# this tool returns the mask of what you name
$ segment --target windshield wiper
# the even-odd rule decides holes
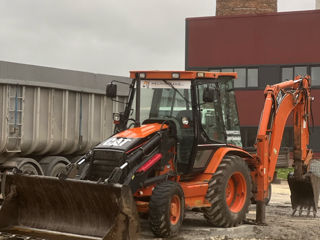
[[[179,94],[186,102],[187,103],[192,106],[192,104],[190,104],[190,102],[179,90],[174,87],[172,83],[171,83],[166,80],[162,80],[162,81],[172,88],[175,92]]]

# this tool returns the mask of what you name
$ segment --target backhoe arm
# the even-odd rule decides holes
[[[293,112],[294,120],[294,146],[295,178],[302,178],[303,173],[303,166],[307,166],[312,156],[312,152],[307,147],[309,143],[309,131],[308,124],[311,110],[310,105],[311,98],[310,93],[310,78],[307,76],[302,79],[299,75],[295,80],[291,80],[274,85],[266,87],[265,92],[266,98],[260,121],[256,144],[257,152],[257,172],[256,176],[257,192],[255,197],[257,202],[257,223],[265,223],[265,211],[264,200],[267,196],[268,186],[272,181],[278,157],[285,126],[290,113]]]

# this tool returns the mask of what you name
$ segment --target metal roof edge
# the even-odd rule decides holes
[[[263,17],[270,16],[289,15],[306,14],[319,13],[320,15],[320,10],[318,9],[314,9],[316,10],[312,10],[294,11],[276,12],[272,13],[268,13],[250,14],[237,15],[219,16],[212,16],[196,17],[192,17],[186,18],[186,21],[198,21],[214,19],[223,19],[242,18],[246,18]]]

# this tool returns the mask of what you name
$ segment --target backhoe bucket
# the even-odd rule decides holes
[[[309,215],[312,208],[315,217],[317,212],[318,206],[319,197],[320,179],[320,170],[318,161],[314,161],[310,165],[310,172],[299,178],[293,175],[289,174],[288,177],[288,183],[290,188],[291,194],[291,202],[293,210],[293,216],[298,209],[299,211],[299,215],[301,215],[304,208],[308,211],[307,215]]]
[[[11,174],[4,177],[5,198],[0,213],[0,232],[5,232],[23,235],[39,237],[46,239],[67,240],[71,239],[92,240],[130,240],[138,238],[139,226],[139,218],[130,188],[119,184],[98,184],[94,182],[66,179],[68,180],[60,180],[54,177],[15,175]]]

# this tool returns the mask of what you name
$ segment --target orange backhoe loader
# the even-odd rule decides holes
[[[242,149],[238,116],[233,88],[233,80],[237,77],[236,73],[201,72],[193,71],[136,71],[131,73],[132,82],[129,96],[124,112],[114,114],[115,133],[67,168],[66,173],[57,178],[51,177],[21,175],[18,171],[6,174],[2,181],[2,189],[5,199],[0,212],[0,231],[24,234],[50,239],[137,239],[139,230],[138,213],[148,215],[151,229],[155,236],[166,237],[177,235],[186,210],[199,209],[210,224],[217,227],[232,227],[241,224],[245,219],[251,199],[256,202],[256,223],[261,224],[265,223],[265,200],[268,196],[268,190],[274,174],[282,137],[287,119],[292,111],[294,118],[294,173],[288,176],[293,210],[302,213],[302,209],[306,209],[309,214],[312,208],[315,216],[318,208],[320,163],[312,158],[312,151],[308,149],[309,139],[309,122],[311,111],[310,80],[308,76],[265,87],[265,103],[262,113],[256,143],[257,154],[251,154]],[[115,99],[118,83],[107,85],[107,96]]]

